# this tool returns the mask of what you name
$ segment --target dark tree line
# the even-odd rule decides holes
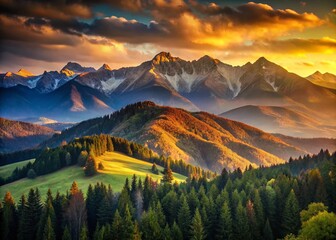
[[[93,136],[78,138],[67,144],[52,149],[48,148],[42,151],[33,164],[30,163],[21,169],[17,168],[8,179],[4,179],[0,178],[0,183],[1,185],[15,181],[28,176],[28,171],[33,172],[33,175],[38,176],[54,172],[64,167],[74,165],[78,165],[85,168],[85,174],[89,176],[93,175],[95,172],[99,163],[95,163],[95,157],[101,156],[103,154],[107,151],[117,151],[132,157],[162,166],[163,167],[169,165],[171,170],[191,178],[193,177],[198,178],[204,176],[209,179],[214,177],[214,173],[186,163],[182,160],[174,160],[169,157],[159,156],[149,149],[141,145],[122,138],[115,137],[108,135],[102,134]]]
[[[63,195],[49,191],[43,203],[38,189],[31,189],[27,197],[23,195],[16,204],[10,193],[6,194],[0,208],[1,226],[0,232],[3,239],[156,239],[274,239],[281,238],[294,239],[307,236],[314,236],[314,239],[332,239],[336,234],[336,215],[327,211],[335,212],[336,186],[336,153],[331,154],[327,151],[322,151],[317,155],[297,159],[283,165],[255,169],[249,168],[243,172],[238,169],[232,172],[223,169],[221,175],[210,181],[204,177],[194,178],[182,184],[159,184],[147,176],[143,182],[134,175],[130,182],[127,178],[121,193],[114,193],[112,187],[99,183],[89,186],[85,197],[75,182],[74,182],[67,194]],[[310,169],[309,161],[315,161],[314,167]]]

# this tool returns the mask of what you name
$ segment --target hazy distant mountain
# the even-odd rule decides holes
[[[22,149],[31,148],[36,146],[45,140],[51,137],[55,132],[54,130],[47,127],[24,122],[16,121],[0,118],[0,153],[22,150]]]
[[[310,153],[311,154],[319,152],[322,149],[326,150],[327,148],[329,152],[333,152],[336,151],[336,138],[300,138],[287,136],[280,134],[272,134],[274,135],[290,145],[294,146]]]
[[[44,117],[40,117],[36,118],[37,117],[30,117],[32,118],[28,118],[18,119],[21,121],[27,122],[48,127],[56,131],[61,131],[68,128],[73,126],[76,123],[70,122],[59,122],[53,119],[48,118]]]
[[[247,105],[274,106],[285,107],[306,116],[315,116],[322,125],[335,126],[336,113],[335,109],[336,99],[336,91],[316,85],[304,78],[292,73],[262,57],[253,63],[248,63],[243,66],[231,66],[208,56],[192,61],[185,61],[166,52],[161,52],[152,59],[134,67],[129,67],[113,70],[106,64],[97,70],[89,67],[83,67],[77,63],[70,62],[59,72],[46,72],[39,76],[32,76],[24,71],[20,74],[3,74],[0,78],[0,92],[6,96],[0,98],[12,101],[6,106],[1,106],[0,112],[1,116],[13,118],[19,115],[27,117],[23,113],[36,117],[44,116],[54,118],[63,121],[79,121],[89,116],[93,117],[106,112],[105,109],[116,109],[135,102],[149,100],[158,104],[184,108],[190,111],[196,111],[203,110],[217,114]],[[17,85],[24,85],[29,87],[31,91],[25,90]],[[76,94],[76,90],[80,89],[85,92]],[[69,112],[70,115],[63,119]],[[56,105],[57,100],[61,102]],[[297,123],[303,125],[307,123]],[[236,119],[242,121],[245,119]]]
[[[7,104],[0,104],[0,115],[4,117],[17,119],[30,117],[43,116],[63,122],[73,122],[82,120],[102,115],[113,111],[113,107],[114,101],[109,97],[95,89],[82,85],[74,81],[70,81],[57,89],[49,93],[43,94],[39,93],[36,89],[30,89],[21,85],[10,88],[0,88],[0,101]]]
[[[284,107],[268,106],[256,106],[248,105],[228,111],[219,115],[230,119],[243,122],[268,132],[273,133],[279,133],[291,136],[303,137],[307,138],[324,136],[325,137],[336,137],[336,128],[331,126],[326,125],[313,115],[305,114],[296,110]]]
[[[336,89],[336,76],[332,74],[328,73],[325,73],[323,74],[318,71],[317,71],[311,75],[307,77],[306,78],[313,83],[317,85],[329,88]]]
[[[237,122],[204,112],[192,113],[182,109],[159,106],[151,102],[132,104],[117,112],[102,118],[96,118],[82,122],[73,127],[50,139],[44,146],[56,146],[64,140],[68,142],[74,138],[87,135],[106,133],[126,138],[146,145],[155,151],[161,154],[171,155],[175,159],[183,159],[191,163],[214,170],[219,171],[223,166],[232,169],[239,167],[244,168],[250,164],[254,166],[263,165],[268,165],[282,162],[292,156],[297,156],[306,152],[290,145],[278,138],[253,127]]]

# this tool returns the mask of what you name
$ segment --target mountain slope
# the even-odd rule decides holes
[[[181,109],[159,106],[151,102],[145,102],[130,105],[119,111],[101,118],[97,118],[85,121],[71,128],[66,130],[44,143],[43,146],[57,146],[64,140],[68,142],[74,138],[87,135],[106,133],[121,137],[144,144],[153,150],[161,154],[170,155],[176,159],[181,158],[186,161],[212,170],[219,171],[224,167],[231,169],[239,167],[244,168],[250,164],[254,166],[263,165],[268,165],[282,162],[291,156],[295,156],[306,153],[297,148],[291,146],[274,136],[257,129],[244,124],[203,112],[193,113]]]
[[[328,137],[332,137],[336,136],[336,127],[328,126],[319,120],[313,115],[305,114],[289,107],[263,106],[257,106],[247,105],[221,114],[219,115],[233,120],[240,121],[263,130],[267,132],[284,134],[289,136],[306,137],[317,137],[321,136]]]
[[[323,74],[318,71],[317,71],[311,75],[305,78],[307,79],[313,83],[317,85],[333,89],[336,89],[336,76],[332,74],[328,73],[325,73]]]
[[[52,136],[55,132],[54,130],[47,127],[18,121],[9,120],[4,118],[0,118],[0,152],[7,152],[16,151],[37,146],[39,144]]]

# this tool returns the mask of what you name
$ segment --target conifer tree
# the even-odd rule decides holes
[[[69,225],[69,228],[71,233],[72,239],[77,239],[79,238],[81,229],[86,225],[87,216],[86,207],[83,195],[84,194],[80,191],[79,191],[72,195],[71,196],[71,197],[65,213],[67,221]]]
[[[166,224],[163,230],[163,235],[162,233],[163,240],[173,240],[172,236],[171,235],[170,229],[168,224]]]
[[[285,206],[283,213],[282,223],[283,231],[283,236],[284,236],[290,233],[296,234],[298,232],[300,225],[300,214],[299,205],[297,199],[293,190],[291,190],[288,196],[286,201]]]
[[[84,168],[84,172],[86,176],[92,176],[96,174],[97,172],[97,167],[94,157],[91,155],[90,155],[87,160],[86,164]]]
[[[182,203],[178,213],[178,224],[182,232],[184,240],[185,239],[187,239],[189,235],[189,230],[191,223],[191,219],[190,210],[186,199],[185,196],[182,196],[181,199]]]
[[[112,235],[114,240],[120,239],[120,236],[122,236],[123,232],[122,226],[123,227],[122,223],[122,219],[119,213],[118,209],[117,209],[114,216],[112,226]]]
[[[158,239],[162,239],[162,230],[164,230],[160,227],[157,216],[154,210],[150,207],[149,208],[148,212],[143,214],[143,216],[141,220],[141,227],[143,239],[154,240]]]
[[[200,213],[199,212],[198,208],[196,208],[194,217],[192,221],[191,228],[191,239],[194,240],[201,240],[205,239],[205,235],[203,226]]]
[[[136,206],[136,201],[137,185],[137,178],[135,174],[133,174],[132,179],[131,186],[131,190],[130,194],[131,196],[131,200],[133,204],[133,206]]]
[[[66,226],[63,233],[62,238],[62,240],[71,240],[71,236],[68,226]]]
[[[124,215],[123,213],[122,226],[123,226],[122,231],[122,239],[133,239],[134,224],[133,223],[132,218],[128,205],[126,205]]]
[[[86,226],[85,226],[83,227],[82,228],[80,234],[80,240],[88,240],[89,239],[88,236],[88,230]]]
[[[50,216],[48,216],[47,220],[43,229],[43,238],[41,239],[46,240],[54,240],[56,239],[55,236],[54,230],[52,224],[52,222]]]
[[[268,219],[267,218],[263,231],[263,239],[266,240],[274,240],[273,233]]]
[[[163,174],[162,180],[160,180],[164,183],[172,183],[173,179],[174,179],[173,174],[173,173],[170,167],[170,164],[171,163],[167,162],[164,169]]]
[[[17,224],[16,217],[16,212],[14,200],[10,192],[6,192],[3,202],[2,215],[2,226],[1,233],[2,239],[16,239]]]
[[[248,219],[247,215],[246,210],[242,205],[243,204],[239,201],[237,208],[236,208],[234,228],[235,230],[235,239],[240,240],[251,239],[251,236],[249,228]]]
[[[224,202],[223,206],[221,208],[219,219],[217,226],[217,239],[229,239],[227,240],[233,239],[233,230],[231,212],[229,206],[227,202]]]
[[[174,238],[174,240],[183,240],[183,236],[181,230],[177,224],[175,223],[177,222],[174,222],[171,229],[171,236],[175,237]]]
[[[42,204],[40,199],[40,195],[38,189],[34,190],[35,189],[30,189],[28,196],[27,204],[25,206],[22,213],[21,226],[21,231],[19,235],[19,238],[23,240],[35,240],[37,236],[38,225],[37,223],[39,222],[42,210]]]
[[[157,174],[158,176],[159,172],[159,171],[155,163],[154,162],[151,168],[152,173]]]
[[[73,181],[72,185],[70,189],[70,196],[73,195],[74,195],[79,192],[79,190],[78,185],[76,181]]]
[[[97,211],[96,207],[95,194],[93,188],[93,187],[90,183],[87,191],[86,204],[88,220],[88,226],[89,236],[93,236],[93,232],[94,233],[97,221],[96,216],[96,211]]]
[[[255,215],[257,223],[257,224],[259,231],[263,231],[262,230],[264,227],[264,222],[265,222],[264,218],[265,213],[264,215],[263,203],[262,203],[260,195],[258,190],[256,189],[254,192],[253,204],[254,208]]]
[[[39,239],[43,239],[42,236],[44,237],[46,233],[47,234],[46,237],[55,238],[54,226],[55,226],[56,221],[54,209],[53,204],[53,200],[52,196],[51,191],[52,190],[48,189],[46,202],[45,203],[40,220],[38,234]],[[48,218],[50,218],[50,223],[49,225]]]

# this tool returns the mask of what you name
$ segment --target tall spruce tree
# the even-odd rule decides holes
[[[30,189],[28,196],[27,203],[23,209],[21,223],[21,230],[19,235],[19,239],[26,240],[35,240],[37,237],[38,223],[40,219],[42,211],[42,204],[40,199],[40,195],[38,189],[34,190],[35,189]]]
[[[243,204],[239,201],[238,205],[237,206],[235,214],[234,233],[235,239],[239,240],[243,240],[250,239],[252,238],[249,227],[248,219],[247,215],[246,210],[242,205]]]
[[[190,236],[192,240],[201,240],[205,239],[205,233],[202,221],[201,216],[199,212],[198,208],[196,208],[194,217],[192,221],[191,228]]]
[[[231,212],[229,206],[227,202],[224,202],[220,212],[219,219],[217,226],[217,232],[216,239],[229,239],[227,240],[233,239],[233,232],[232,219]]]
[[[48,216],[47,221],[46,221],[44,226],[43,229],[43,234],[41,239],[46,240],[54,240],[56,239],[54,230],[52,224],[52,222],[50,216]]]
[[[184,240],[185,238],[186,240],[189,236],[189,230],[191,223],[191,216],[189,206],[185,197],[186,196],[182,196],[181,199],[181,201],[182,203],[178,212],[178,224],[182,232]]]
[[[297,234],[298,231],[300,226],[300,213],[298,201],[294,192],[294,190],[291,190],[288,196],[286,201],[285,206],[282,217],[282,222],[283,234],[281,235],[285,236],[290,233]]]
[[[268,219],[267,218],[263,231],[263,239],[266,240],[274,240],[273,232],[272,231],[271,226]]]

